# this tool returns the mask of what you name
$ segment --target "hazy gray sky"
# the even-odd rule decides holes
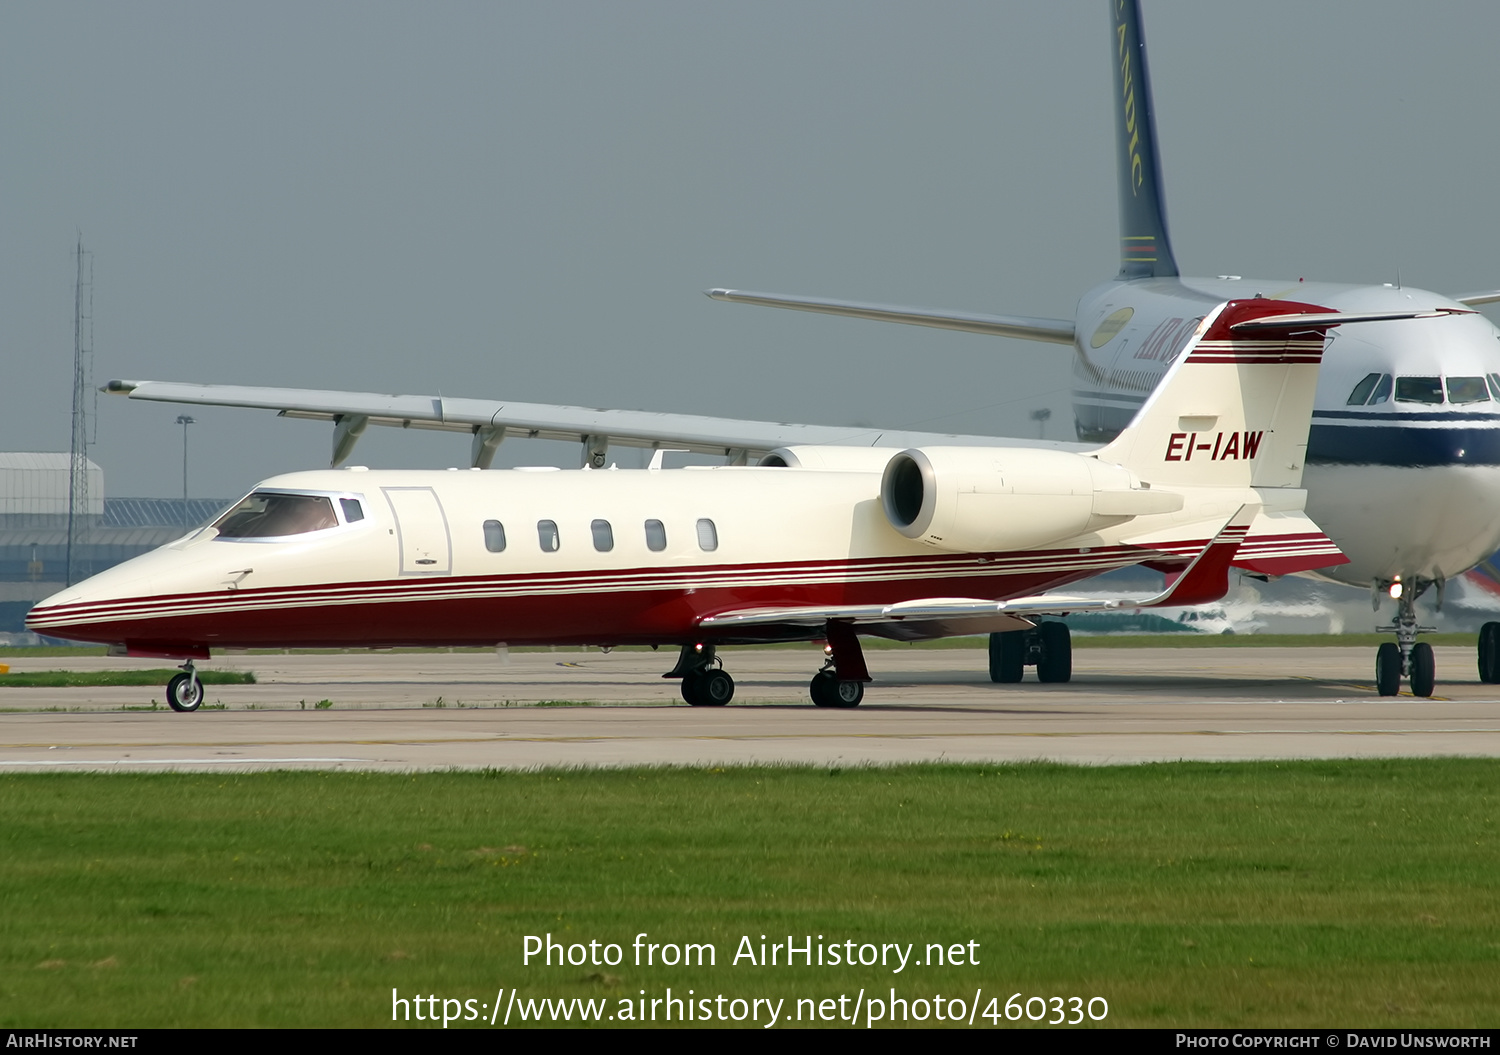
[[[1104,3],[696,3],[11,3],[0,6],[0,296],[5,320],[0,450],[66,450],[69,433],[74,238],[95,253],[95,376],[450,394],[801,421],[1028,435],[1030,409],[1051,407],[1053,439],[1071,435],[1066,348],[713,303],[699,291],[715,285],[1068,318],[1079,294],[1117,270],[1108,12]],[[1172,235],[1183,272],[1362,282],[1394,280],[1451,294],[1500,285],[1494,186],[1500,164],[1489,113],[1500,92],[1500,3],[1146,2],[1145,17]],[[193,408],[193,494],[231,498],[272,473],[327,464],[331,427],[257,412]],[[182,408],[100,396],[96,457],[111,495],[174,495],[180,490]],[[371,429],[353,460],[375,466],[464,464],[466,438]],[[497,465],[576,459],[573,449],[508,441]]]

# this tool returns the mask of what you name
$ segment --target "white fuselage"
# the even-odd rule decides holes
[[[325,497],[339,516],[310,531],[274,537],[223,537],[211,526],[96,576],[41,603],[29,615],[31,629],[60,637],[108,642],[146,653],[194,655],[216,647],[544,643],[679,643],[705,639],[699,623],[711,615],[747,607],[882,604],[932,597],[1009,598],[1028,594],[1142,560],[1143,548],[1123,540],[1150,530],[1187,556],[1204,547],[1216,526],[1244,503],[1265,501],[1249,488],[1198,489],[1176,513],[1106,518],[1105,526],[1020,552],[949,552],[901,535],[882,512],[880,474],[788,468],[707,467],[672,470],[321,471],[290,474],[263,482],[255,492]],[[817,637],[821,630],[764,627],[716,638],[721,641]]]

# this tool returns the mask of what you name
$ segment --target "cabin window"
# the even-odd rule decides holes
[[[1484,377],[1447,377],[1446,382],[1448,401],[1455,404],[1463,404],[1488,401],[1490,397]]]
[[[1441,377],[1398,377],[1396,381],[1395,398],[1397,402],[1407,402],[1429,404],[1441,404],[1443,400],[1443,391]]]
[[[331,499],[320,496],[256,492],[243,499],[213,524],[219,538],[266,538],[296,535],[338,526]]]
[[[1387,402],[1391,398],[1393,379],[1390,374],[1383,374],[1374,392],[1368,401],[1368,405],[1375,405]]]
[[[614,543],[611,524],[606,520],[596,519],[591,522],[591,530],[594,548],[600,552],[608,552],[612,550]]]
[[[1346,405],[1355,406],[1365,404],[1382,376],[1378,373],[1369,373],[1357,384],[1346,401]]]
[[[538,522],[537,527],[540,546],[544,552],[556,552],[559,548],[560,542],[558,528],[555,522],[550,520],[543,520]]]
[[[483,527],[483,535],[486,548],[489,552],[496,553],[503,552],[506,547],[506,537],[503,524],[497,520],[484,520]]]
[[[715,524],[711,519],[703,518],[698,520],[696,526],[698,543],[701,550],[711,552],[717,549],[718,539]]]
[[[647,548],[653,552],[661,552],[667,547],[667,538],[663,522],[655,519],[649,519],[644,523]]]
[[[346,523],[354,523],[364,520],[364,513],[360,502],[356,499],[342,498],[340,502]]]

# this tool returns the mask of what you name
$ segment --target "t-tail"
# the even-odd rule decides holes
[[[1154,127],[1153,105],[1138,0],[1112,0],[1115,96],[1121,235],[1121,279],[1177,276],[1179,272],[1169,243],[1162,189],[1160,157]]]
[[[1099,453],[1099,460],[1121,464],[1158,487],[1206,487],[1300,488],[1317,377],[1327,330],[1341,316],[1314,305],[1260,298],[1225,302],[1208,313],[1198,324],[1194,336],[1127,429]]]
[[[1336,546],[1306,515],[1302,478],[1318,372],[1328,329],[1350,318],[1313,305],[1256,298],[1224,302],[1198,322],[1195,335],[1129,426],[1097,455],[1100,461],[1118,463],[1155,488],[1183,493],[1199,487],[1253,493],[1256,510],[1246,538],[1235,548],[1233,564],[1254,573],[1280,575],[1348,562]],[[1201,532],[1170,528],[1127,540],[1184,556],[1195,552]]]

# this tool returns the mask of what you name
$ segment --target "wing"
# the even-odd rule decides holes
[[[1245,538],[1262,509],[1256,505],[1243,505],[1216,533],[1166,589],[1151,597],[1118,599],[1047,594],[999,600],[967,598],[928,598],[883,605],[760,608],[726,611],[700,620],[701,628],[728,631],[741,626],[766,625],[810,627],[839,621],[856,625],[861,632],[903,640],[1020,628],[1032,625],[1029,617],[1047,614],[1205,604],[1221,599],[1229,590],[1228,572]],[[1141,561],[1164,555],[1161,551],[1142,548]]]
[[[608,446],[682,450],[728,457],[731,463],[742,464],[778,448],[799,445],[826,445],[903,448],[928,445],[1039,447],[1080,451],[1094,449],[1093,445],[933,433],[726,419],[694,415],[589,408],[477,399],[151,381],[112,380],[102,390],[142,400],[274,410],[284,417],[331,421],[335,424],[332,465],[340,465],[349,457],[359,436],[371,425],[468,433],[472,435],[471,465],[488,468],[501,441],[508,436],[582,442],[586,461],[602,468]]]

